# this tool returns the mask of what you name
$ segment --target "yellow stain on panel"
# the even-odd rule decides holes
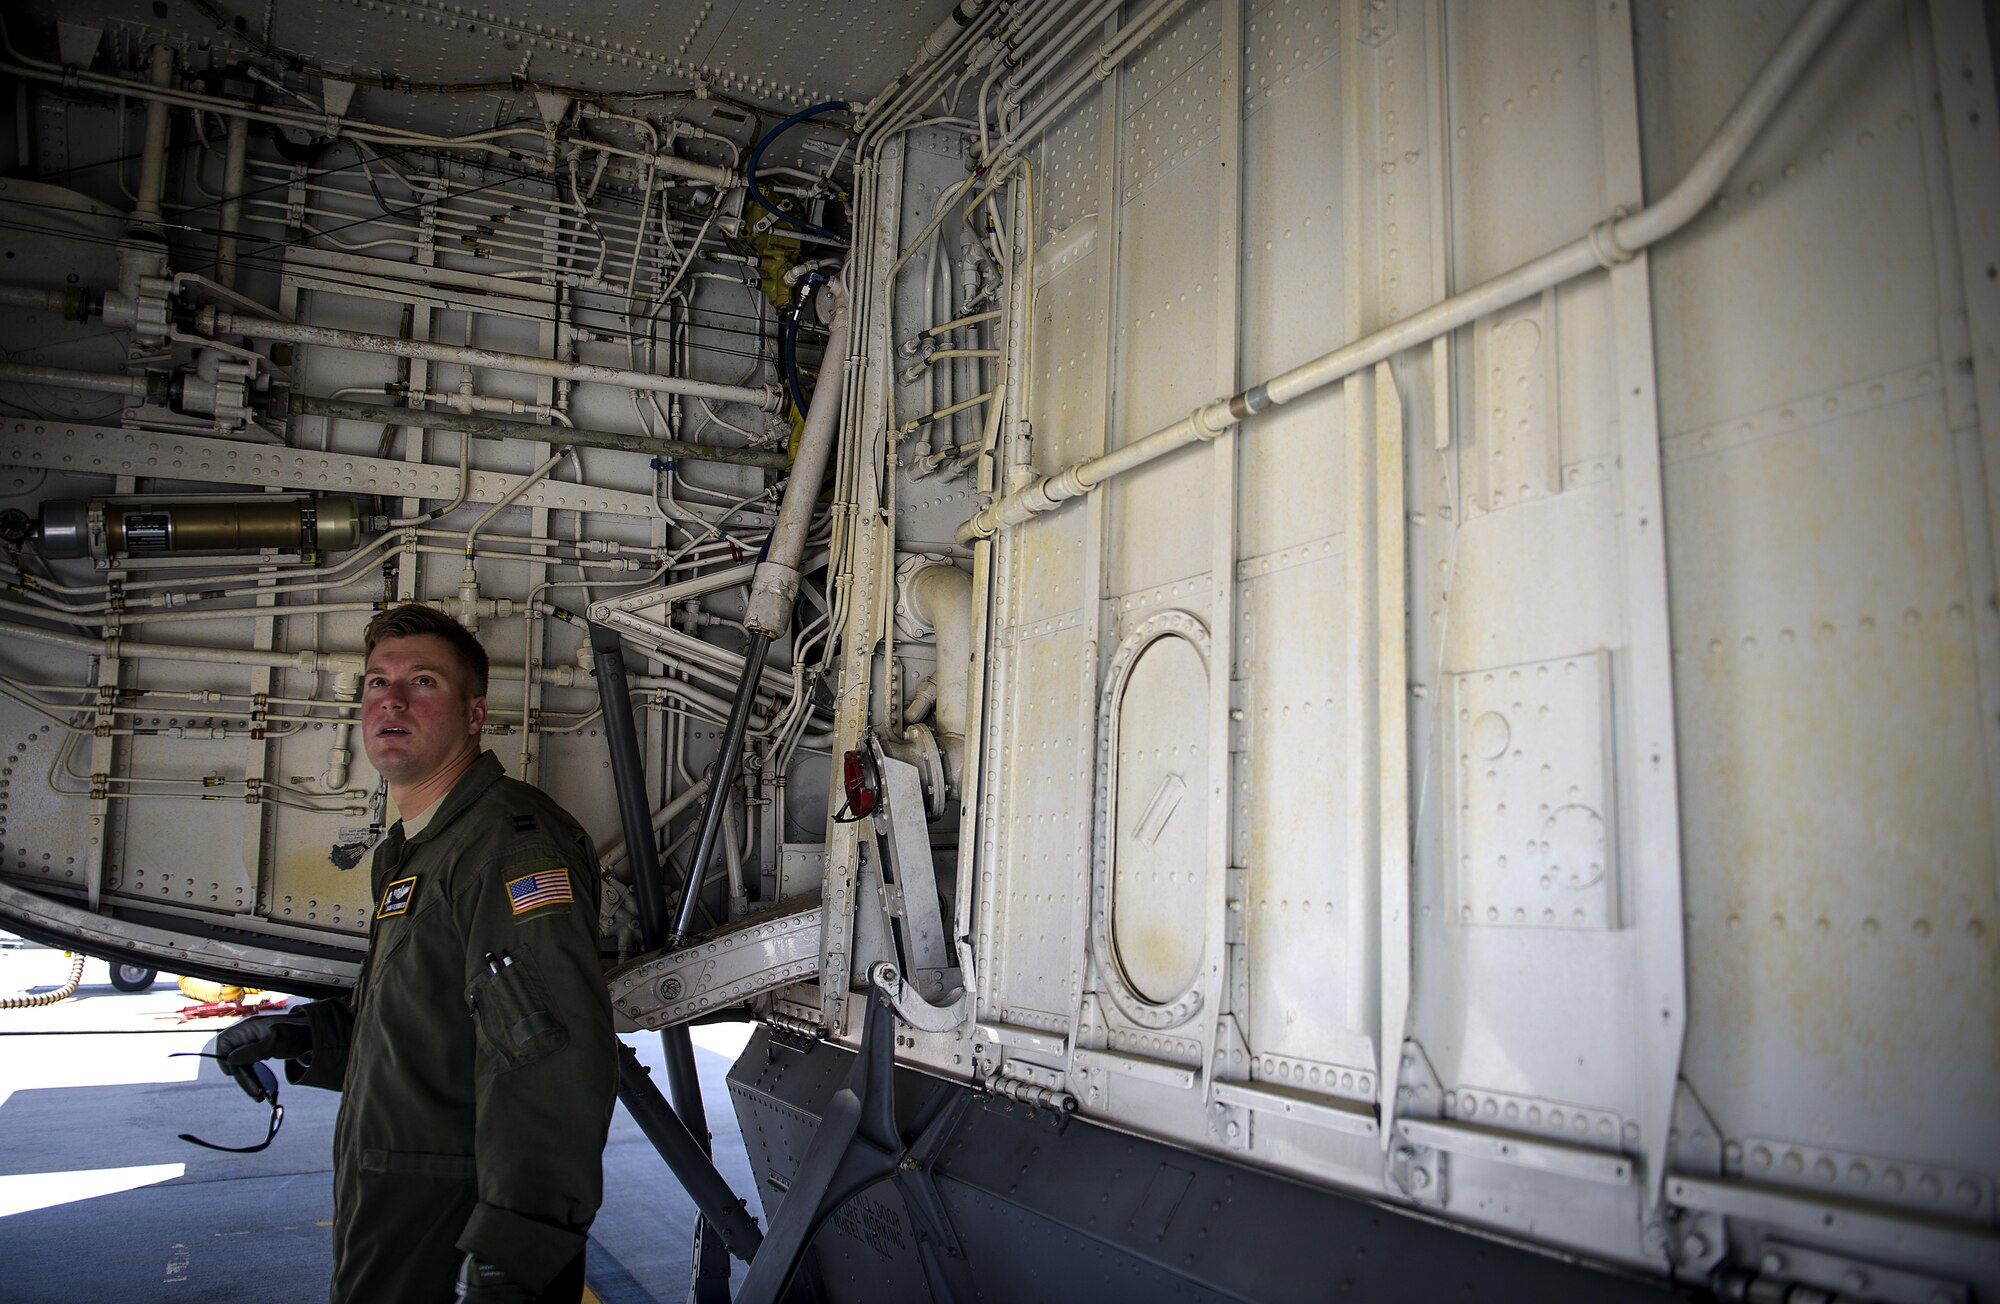
[[[1746,447],[1671,473],[1678,697],[1688,909],[1690,1020],[1688,1075],[1727,1128],[1835,1128],[1850,1142],[1936,1156],[2000,1142],[2000,1125],[1984,1097],[2000,1067],[2000,993],[1994,948],[1994,815],[1987,803],[1975,656],[1951,454],[1929,407],[1913,404]]]

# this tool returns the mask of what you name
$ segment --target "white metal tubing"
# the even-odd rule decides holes
[[[771,412],[779,411],[785,399],[778,388],[724,385],[612,367],[369,333],[280,321],[208,307],[199,312],[195,328],[206,336],[240,335],[255,339],[325,346],[576,381],[600,383],[648,391],[754,405]]]
[[[94,73],[30,58],[14,49],[4,23],[0,21],[0,45],[9,56],[0,62],[0,70],[26,79],[113,95],[136,97],[184,108],[206,110],[227,117],[240,117],[324,134],[330,126],[325,114],[260,106],[245,101]],[[400,128],[368,126],[364,128],[350,122],[337,125],[337,135],[376,144],[433,146],[441,148],[470,149],[510,157],[533,168],[545,166],[545,161],[535,156],[517,154],[492,142],[511,136],[541,136],[540,128],[502,127],[448,138]]]
[[[148,99],[146,110],[146,132],[141,162],[140,179],[133,219],[140,224],[157,225],[162,219],[162,204],[165,185],[170,106],[161,98]],[[160,88],[170,87],[173,81],[175,57],[172,47],[163,44],[152,47],[150,69],[152,86]]]
[[[548,476],[563,460],[572,454],[573,448],[564,446],[524,477],[471,525],[465,534],[464,551],[469,560],[475,551],[475,539],[479,532],[493,517],[513,504],[532,486]]]
[[[333,740],[328,753],[328,763],[321,777],[322,786],[330,792],[346,789],[352,759],[351,732],[356,721],[349,716],[335,722]],[[352,708],[358,701],[360,684],[359,675],[343,674],[336,676],[335,693],[337,704],[343,708]]]
[[[850,299],[843,281],[837,275],[824,290],[834,296],[835,308],[821,371],[804,425],[788,483],[770,539],[767,556],[754,575],[744,620],[751,633],[774,639],[782,637],[789,627],[811,516],[819,497],[820,485],[835,442],[843,400]]]
[[[238,270],[238,235],[241,227],[247,158],[248,118],[232,117],[227,120],[223,200],[220,212],[220,234],[217,241],[217,281],[227,288],[236,289]]]
[[[962,0],[946,16],[921,45],[912,66],[941,55],[954,43],[960,32],[972,23],[987,0]]]
[[[1102,46],[1073,79],[1060,89],[1047,92],[1033,114],[1008,135],[1002,158],[1016,158],[1049,124],[1061,118],[1079,98],[1106,76],[1185,5],[1186,0],[1156,0],[1155,5],[1145,15],[1128,25]]]
[[[1084,39],[1120,8],[1121,0],[1102,0],[1094,9],[1077,11],[1053,39],[1037,42],[1032,48],[1034,53],[1007,75],[997,107],[1003,119],[1011,107],[1018,106],[1030,88],[1044,77]],[[987,100],[986,87],[982,85],[979,109],[983,127]],[[996,70],[1005,72],[1004,61],[996,61]]]
[[[995,309],[952,319],[927,328],[921,333],[926,336],[938,336],[962,327],[999,319],[1002,315],[1001,310]]]
[[[856,160],[870,158],[879,142],[904,126],[937,91],[947,70],[958,62],[959,58],[982,39],[983,25],[969,21],[958,33],[945,39],[948,43],[945,52],[926,66],[922,56],[915,59],[902,76],[866,106],[861,114],[860,135],[856,149]]]
[[[969,716],[969,686],[972,649],[973,577],[949,563],[926,566],[911,576],[907,589],[912,612],[934,629],[937,660],[935,679],[935,723],[950,783],[959,786],[963,772],[966,727]]]
[[[1101,483],[1199,440],[1214,438],[1255,412],[1296,399],[1593,269],[1615,265],[1680,229],[1705,208],[1853,0],[1816,0],[1781,43],[1684,178],[1662,200],[1628,217],[1606,220],[1569,243],[1395,324],[1234,395],[1209,402],[1186,417],[1105,455],[1079,462],[989,504],[959,528],[960,543],[984,538],[1092,490]]]
[[[1097,9],[1085,10],[1073,3],[1057,3],[1046,6],[1024,25],[1016,36],[1005,41],[1006,57],[995,57],[981,83],[976,102],[975,118],[980,130],[980,157],[990,155],[987,105],[994,84],[1005,75],[1008,88],[1015,88],[1023,80],[1039,77],[1048,60],[1062,56],[1092,24],[1100,25],[1117,7],[1121,0],[1099,0]],[[1069,21],[1052,38],[1048,33],[1049,27],[1067,13]],[[1014,60],[1010,71],[1010,56],[1021,50],[1034,51],[1025,61]]]
[[[223,607],[205,606],[156,611],[128,611],[120,615],[120,624],[127,625],[200,622],[204,621],[299,616],[378,611],[382,604],[373,600],[363,599],[343,602],[305,603],[282,606]]]
[[[46,290],[18,286],[0,285],[0,306],[60,312],[64,312],[71,292],[60,290]]]
[[[38,642],[98,656],[132,657],[292,669],[310,673],[320,671],[360,673],[366,666],[362,654],[333,654],[304,651],[289,653],[133,642],[120,639],[104,640],[0,619],[0,635]]]
[[[726,166],[704,163],[667,152],[648,153],[626,149],[595,140],[585,139],[577,143],[590,150],[643,163],[651,170],[712,186],[724,188],[742,183],[736,173]],[[612,171],[622,173],[625,169],[619,168]]]
[[[81,653],[297,670],[309,673],[360,674],[366,666],[362,653],[331,653],[312,651],[283,652],[173,644],[144,643],[120,639],[109,640],[0,619],[0,637],[24,639]],[[678,695],[721,712],[727,707],[727,700],[679,680],[662,677],[634,677],[632,688]],[[541,683],[559,687],[589,687],[589,674],[571,666],[543,667],[536,672]],[[773,718],[789,698],[790,683],[778,672],[767,672],[760,690],[773,701],[765,716]],[[492,678],[519,678],[520,667],[493,664]],[[726,691],[734,682],[720,674],[707,678]],[[682,666],[683,671],[703,678],[699,666]],[[302,609],[278,609],[274,614],[304,614]],[[259,610],[251,607],[235,614],[254,616]],[[770,728],[768,718],[759,729]],[[732,655],[718,648],[723,657]]]
[[[116,394],[134,398],[143,398],[148,394],[149,382],[147,375],[129,375],[94,372],[21,363],[0,362],[0,380],[14,383]]]
[[[702,797],[708,791],[708,781],[704,778],[678,794],[651,815],[652,828],[657,833]],[[599,850],[599,865],[608,868],[619,863],[625,858],[626,846],[624,840],[620,839]]]

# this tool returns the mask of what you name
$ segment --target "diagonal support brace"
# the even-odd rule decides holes
[[[661,1095],[633,1048],[621,1042],[619,1097],[695,1203],[706,1223],[715,1230],[733,1255],[748,1262],[755,1258],[764,1239],[755,1221],[670,1104]]]

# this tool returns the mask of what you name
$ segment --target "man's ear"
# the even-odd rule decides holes
[[[469,720],[468,735],[476,737],[480,732],[487,713],[487,705],[486,700],[483,696],[471,699],[469,706]]]

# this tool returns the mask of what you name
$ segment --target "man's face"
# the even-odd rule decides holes
[[[370,655],[364,675],[361,714],[364,750],[375,769],[393,784],[407,788],[421,783],[475,744],[485,715],[485,698],[470,698],[462,669],[448,644],[437,635],[426,634],[380,640]]]

